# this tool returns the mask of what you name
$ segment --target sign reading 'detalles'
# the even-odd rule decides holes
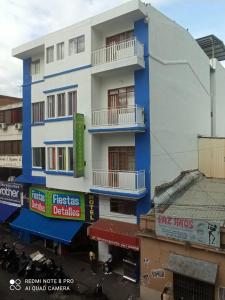
[[[0,203],[9,204],[9,205],[18,206],[18,207],[22,205],[22,185],[12,182],[6,182],[0,181]]]
[[[220,224],[216,222],[213,222],[205,220],[196,220],[188,218],[184,218],[174,217],[162,214],[156,214],[156,226],[155,228],[157,236],[162,236],[180,240],[203,244],[220,248]]]
[[[74,135],[73,133],[74,139],[73,147],[74,161],[74,177],[76,178],[85,176],[84,175],[84,168],[85,164],[84,159],[84,115],[82,114],[76,113],[75,115],[74,113],[73,127]]]

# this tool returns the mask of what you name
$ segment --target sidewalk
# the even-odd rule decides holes
[[[89,292],[95,289],[98,282],[101,282],[103,287],[103,291],[107,296],[109,300],[127,300],[129,295],[132,295],[138,297],[139,293],[139,285],[128,281],[123,279],[121,275],[114,274],[110,275],[106,275],[102,272],[101,268],[99,268],[96,275],[92,274],[89,264],[83,260],[83,261],[79,258],[78,254],[74,254],[65,256],[57,256],[53,253],[43,247],[37,242],[30,245],[23,244],[22,242],[17,240],[16,247],[18,253],[25,251],[26,255],[32,253],[38,250],[45,255],[50,258],[54,259],[57,265],[62,265],[65,272],[68,277],[78,280],[81,284],[80,283],[81,290],[89,290]],[[36,292],[31,294],[30,291],[30,295],[23,295],[21,299],[25,300],[29,300],[31,295],[32,295],[32,299],[39,299],[43,300],[48,299],[63,299],[67,300],[71,299],[75,300],[82,299],[87,299],[84,297],[73,295],[58,295],[54,294],[50,296],[45,292]],[[14,235],[10,231],[0,226],[0,242],[4,241],[11,245],[16,241]],[[0,295],[4,295],[1,292],[2,286],[3,281],[8,288],[9,278],[14,277],[1,269],[0,274]],[[11,291],[10,298],[4,299],[0,297],[3,300],[9,300],[14,299],[21,300],[18,297],[18,293],[14,293],[14,296]]]

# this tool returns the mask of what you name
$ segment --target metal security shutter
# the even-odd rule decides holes
[[[174,299],[177,300],[215,300],[215,286],[208,283],[207,283],[190,278],[179,274],[173,273],[174,293]]]

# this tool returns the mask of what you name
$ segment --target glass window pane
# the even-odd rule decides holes
[[[83,52],[85,49],[85,39],[84,35],[77,38],[77,53]]]
[[[56,159],[55,154],[55,148],[51,147],[52,148],[48,148],[48,169],[53,170],[57,169],[56,168],[56,162],[55,157]]]
[[[68,114],[71,115],[72,115],[77,112],[77,92],[75,91],[71,92],[69,92],[68,95]]]
[[[57,95],[58,105],[58,116],[65,116],[65,93],[61,93],[63,94],[59,94]]]
[[[66,148],[62,147],[59,147],[58,150],[58,169],[61,170],[66,170]]]
[[[52,118],[55,117],[55,97],[53,94],[52,96],[48,96],[47,99],[48,114],[48,118]]]
[[[73,147],[69,147],[68,150],[68,155],[69,169],[71,172],[73,169]]]

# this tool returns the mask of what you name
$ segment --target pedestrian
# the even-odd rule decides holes
[[[94,252],[95,251],[90,250],[89,253],[89,258],[91,269],[94,275],[95,273],[96,275],[96,267],[95,269],[96,261],[96,256]]]
[[[171,300],[172,299],[170,293],[169,294],[170,291],[168,287],[165,287],[161,295],[161,300]]]

